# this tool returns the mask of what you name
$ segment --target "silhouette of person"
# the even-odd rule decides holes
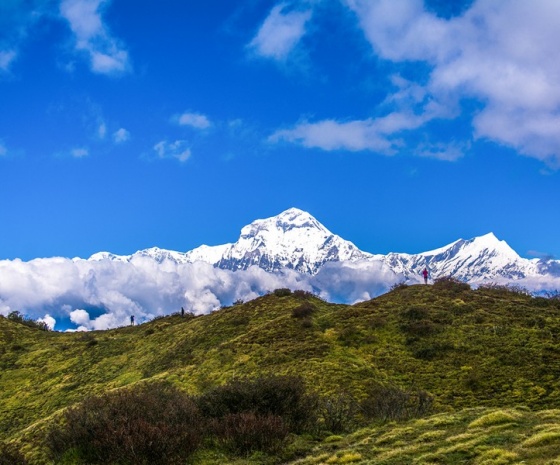
[[[131,315],[130,320],[130,324],[133,325],[134,325],[135,321],[135,319],[134,315]]]
[[[184,317],[185,312],[183,307],[181,307],[181,316]]]
[[[428,277],[429,273],[426,267],[425,267],[423,271],[422,272],[422,276],[423,274],[425,284],[427,284],[428,280]]]

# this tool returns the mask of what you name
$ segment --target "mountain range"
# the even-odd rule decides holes
[[[392,282],[419,282],[422,270],[426,267],[432,279],[447,276],[475,285],[487,282],[505,283],[520,282],[530,288],[543,289],[543,281],[549,283],[560,277],[560,261],[549,259],[528,259],[520,257],[505,241],[499,239],[492,233],[466,240],[461,239],[437,249],[416,254],[399,253],[375,254],[361,250],[352,243],[331,232],[309,213],[296,208],[291,208],[274,217],[256,220],[243,228],[237,242],[214,246],[203,245],[187,252],[171,251],[155,247],[124,256],[103,252],[92,255],[88,260],[93,261],[108,260],[130,262],[139,257],[151,258],[159,263],[170,261],[179,264],[203,262],[220,269],[233,271],[244,270],[256,266],[267,272],[274,273],[290,270],[309,275],[317,275],[325,266],[335,264],[348,266],[377,265]]]

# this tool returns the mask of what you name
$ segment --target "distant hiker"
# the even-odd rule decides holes
[[[427,284],[428,280],[428,274],[429,274],[427,269],[426,266],[422,272],[422,276],[423,274],[425,284]]]
[[[183,307],[181,307],[181,316],[184,317],[185,313],[185,311]]]
[[[130,323],[133,327],[134,326],[135,320],[135,319],[134,315],[131,315],[130,319]]]

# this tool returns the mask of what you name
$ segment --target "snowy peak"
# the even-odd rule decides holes
[[[452,276],[469,281],[481,280],[487,277],[501,277],[509,279],[516,279],[524,277],[530,264],[528,260],[523,259],[504,241],[498,239],[493,233],[489,233],[469,240],[461,239],[445,247],[431,251],[419,254],[424,260],[425,264],[440,276]]]
[[[258,266],[268,271],[278,271],[284,268],[292,269],[306,273],[315,274],[323,264],[329,261],[338,261],[355,260],[368,258],[370,254],[362,252],[353,244],[332,233],[308,213],[296,208],[291,208],[276,216],[269,218],[257,220],[242,228],[239,240],[230,247],[215,265],[220,268],[233,270],[246,269],[251,266]]]
[[[96,261],[107,260],[125,262],[131,262],[139,258],[148,258],[162,264],[165,261],[172,261],[178,263],[185,263],[189,262],[187,254],[170,250],[163,249],[156,247],[146,249],[140,250],[131,255],[117,255],[107,252],[99,252],[89,257],[88,261]]]
[[[493,233],[490,233],[468,240],[461,239],[441,248],[419,254],[427,258],[447,259],[451,259],[458,256],[465,257],[484,257],[488,258],[497,257],[502,257],[509,260],[516,260],[520,258],[518,254],[504,241],[498,239]]]

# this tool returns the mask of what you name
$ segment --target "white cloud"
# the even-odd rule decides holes
[[[82,326],[86,328],[89,328],[91,324],[89,313],[85,310],[81,309],[77,309],[70,312],[69,315],[70,320],[77,325]]]
[[[98,330],[128,325],[132,314],[138,323],[178,311],[182,307],[197,314],[205,314],[238,300],[247,301],[278,288],[300,289],[319,292],[322,297],[330,301],[351,303],[372,298],[388,290],[389,285],[402,281],[402,277],[392,272],[382,261],[334,262],[326,264],[316,276],[300,274],[292,270],[272,274],[254,266],[244,271],[231,271],[218,269],[207,263],[178,264],[168,260],[159,263],[149,257],[136,256],[129,262],[105,260],[94,261],[60,258],[38,259],[27,262],[19,260],[0,260],[0,313],[5,315],[16,309],[32,318],[40,318],[48,323],[55,321],[71,321],[78,330]],[[555,267],[548,276],[520,280],[516,283],[536,290],[560,289],[560,270]]]
[[[104,5],[108,4],[108,0],[62,0],[60,7],[60,14],[68,21],[75,38],[75,50],[85,52],[89,57],[91,70],[96,73],[103,74],[118,74],[128,71],[130,67],[128,53],[117,39],[112,37],[106,25],[102,20],[101,11]]]
[[[4,144],[0,140],[0,157],[7,155],[7,149]]]
[[[52,330],[54,330],[56,324],[56,320],[51,316],[48,314],[46,314],[43,318],[39,318],[36,320],[44,323]]]
[[[0,71],[8,71],[10,66],[13,62],[17,56],[17,53],[13,50],[0,50]]]
[[[89,154],[89,150],[86,148],[74,148],[76,149],[72,149],[70,153],[72,157],[77,158],[83,158],[88,156]]]
[[[182,307],[197,314],[205,314],[238,300],[248,301],[275,289],[285,287],[310,291],[320,286],[324,298],[348,301],[374,295],[385,288],[379,281],[387,279],[387,271],[379,264],[359,264],[343,266],[331,264],[314,277],[300,274],[292,270],[279,274],[271,274],[255,266],[243,271],[231,271],[218,269],[207,263],[179,264],[169,261],[159,263],[148,257],[136,256],[129,263],[106,260],[92,261],[60,258],[38,259],[27,262],[19,260],[0,260],[0,312],[5,315],[16,309],[35,319],[48,312],[52,319],[69,321],[83,330],[105,329],[129,324],[131,314],[139,324],[156,316],[176,312]],[[93,317],[92,311],[87,309],[99,309]]]
[[[426,120],[426,116],[420,116],[409,113],[394,112],[382,118],[342,122],[331,120],[325,120],[315,123],[304,122],[291,129],[278,131],[268,138],[272,142],[283,140],[300,143],[306,147],[312,147],[330,151],[342,149],[353,151],[370,150],[389,155],[395,154],[402,143],[400,139],[392,137],[394,133],[419,128]]]
[[[154,149],[160,159],[172,158],[176,159],[181,162],[185,162],[189,159],[191,155],[191,151],[189,147],[187,142],[183,140],[178,140],[174,142],[162,141],[154,145],[153,149]]]
[[[119,129],[113,133],[113,140],[116,144],[120,144],[125,142],[129,140],[130,138],[130,132],[123,128]]]
[[[285,11],[289,8],[287,3],[281,3],[273,7],[269,15],[261,26],[257,34],[248,45],[256,54],[262,57],[269,58],[281,61],[285,60],[295,48],[306,33],[306,24],[311,18],[312,14],[312,10],[298,11]]]
[[[556,44],[560,43],[560,4],[555,0],[476,0],[461,15],[447,19],[439,17],[427,10],[422,0],[399,1],[389,0],[342,0],[356,16],[360,27],[375,54],[387,61],[425,66],[429,74],[421,72],[412,82],[393,75],[392,82],[396,88],[368,119],[333,118],[316,121],[304,121],[290,128],[276,131],[269,139],[274,142],[283,140],[325,150],[368,150],[389,155],[403,151],[448,160],[458,159],[471,139],[486,139],[512,148],[523,154],[539,159],[554,167],[560,167],[560,88],[557,84],[560,76],[560,62]],[[451,141],[446,148],[440,139],[418,147],[406,147],[407,131],[416,131],[439,119],[453,120],[460,116],[471,123],[464,141]],[[269,18],[281,17],[285,3],[274,8]],[[306,22],[301,21],[301,34]],[[476,103],[463,107],[463,102]],[[436,133],[427,128],[425,134]]]
[[[483,137],[513,148],[525,154],[553,164],[560,164],[560,89],[557,85],[560,69],[556,44],[560,43],[560,4],[554,0],[537,0],[530,2],[522,0],[478,0],[461,16],[449,19],[442,19],[428,12],[421,1],[395,2],[391,0],[345,0],[348,7],[356,13],[361,27],[376,54],[393,62],[416,61],[427,63],[432,68],[425,89],[432,99],[443,105],[465,99],[476,99],[483,107],[472,119],[475,137]]]
[[[184,126],[189,126],[198,129],[206,129],[210,127],[211,123],[207,117],[208,116],[202,115],[204,114],[187,112],[178,117],[178,124]]]

